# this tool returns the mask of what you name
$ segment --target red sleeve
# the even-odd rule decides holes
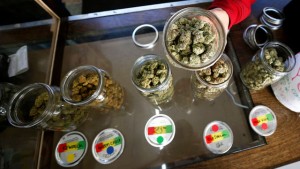
[[[226,11],[229,16],[230,23],[229,24],[229,29],[234,25],[242,21],[250,15],[251,9],[251,5],[256,1],[254,0],[214,0],[210,6],[209,9],[216,8],[221,8],[225,11]]]

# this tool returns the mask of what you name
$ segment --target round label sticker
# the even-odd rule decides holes
[[[80,132],[75,131],[68,133],[63,136],[58,143],[56,147],[55,154],[56,160],[58,164],[64,167],[72,167],[78,164],[83,158],[86,153],[87,147],[88,147],[88,143],[86,137]]]
[[[260,135],[264,136],[268,136],[272,135],[275,131],[277,126],[277,122],[276,117],[273,111],[269,108],[265,106],[259,105],[260,106],[255,106],[251,111],[249,115],[249,118],[250,124],[253,130]]]
[[[163,114],[159,114],[154,116],[149,119],[145,126],[145,137],[149,144],[155,147],[162,147],[168,145],[173,139],[175,135],[175,125],[172,119],[168,116]]]
[[[212,153],[217,154],[221,154],[225,153],[232,147],[233,141],[233,134],[231,129],[226,123],[219,121],[214,121],[210,123],[205,127],[203,135],[205,145]]]
[[[109,164],[116,160],[122,153],[124,148],[125,142],[124,138],[120,131],[110,128],[102,131],[97,135],[93,142],[92,151],[94,157],[99,163],[104,164]]]

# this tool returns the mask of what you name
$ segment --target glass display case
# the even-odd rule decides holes
[[[106,16],[80,20],[69,21],[69,30],[63,55],[61,79],[71,70],[81,65],[92,65],[105,70],[123,87],[125,92],[124,105],[122,109],[117,111],[102,112],[96,109],[90,111],[87,121],[77,130],[86,136],[89,147],[85,156],[74,168],[146,168],[177,167],[214,158],[222,155],[213,154],[206,148],[203,137],[204,128],[212,121],[221,121],[226,123],[232,130],[234,138],[232,147],[225,155],[239,152],[267,144],[264,137],[259,136],[252,130],[248,121],[248,115],[253,106],[252,100],[248,91],[242,84],[239,78],[240,66],[229,38],[225,52],[233,62],[233,75],[226,92],[222,93],[219,97],[212,101],[207,101],[194,98],[192,93],[190,79],[192,72],[171,66],[174,83],[174,95],[171,101],[165,104],[155,106],[140,95],[131,81],[131,70],[136,60],[143,55],[151,54],[166,57],[162,44],[162,35],[163,27],[170,14],[179,8],[175,8],[166,12],[164,17],[148,20],[151,15],[142,17],[134,20],[135,13],[130,13],[117,16]],[[102,131],[109,128],[114,128],[121,132],[124,137],[125,145],[123,152],[116,160],[108,165],[98,163],[93,156],[91,145],[96,136]],[[164,147],[154,147],[148,143],[145,137],[145,127],[148,120],[156,114],[163,114],[168,116],[173,120],[176,127],[176,132],[172,141]],[[145,23],[154,25],[159,30],[159,39],[156,45],[150,49],[141,48],[135,45],[131,35],[135,28]],[[58,164],[54,155],[56,147],[64,133],[56,132],[49,134],[44,142],[47,147],[42,152],[41,166],[50,166],[50,168],[63,168]],[[153,32],[145,31],[136,35],[139,40],[150,42],[155,36]],[[121,24],[123,18],[127,18],[128,24]],[[111,21],[112,25],[107,24]]]

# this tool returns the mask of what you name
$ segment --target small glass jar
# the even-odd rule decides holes
[[[222,54],[221,58],[213,65],[210,67],[202,70],[196,71],[192,74],[191,79],[192,90],[194,94],[194,97],[197,98],[206,100],[211,101],[218,97],[227,87],[232,76],[233,72],[233,67],[232,63],[230,59],[226,54]]]
[[[253,56],[252,61],[248,62],[242,69],[240,73],[240,77],[242,81],[245,86],[252,90],[260,90],[274,83],[289,73],[294,67],[296,62],[295,57],[293,51],[289,47],[284,44],[280,42],[273,41],[268,43],[262,48]]]
[[[58,131],[70,131],[74,130],[87,119],[88,114],[85,107],[80,107],[71,105],[63,101],[61,97],[60,91],[58,87],[50,86],[46,84],[40,83],[35,83],[27,86],[22,89],[15,94],[11,100],[8,113],[7,114],[7,119],[13,126],[22,128],[39,127],[49,130]]]
[[[181,68],[188,70],[194,71],[203,69],[209,67],[215,63],[221,56],[225,48],[226,44],[226,33],[220,21],[213,13],[208,10],[196,7],[189,7],[178,11],[167,21],[164,27],[163,34],[163,46],[167,57],[170,63],[176,67]]]
[[[72,70],[66,74],[61,83],[61,91],[63,99],[68,103],[73,105],[80,106],[85,106],[97,108],[101,108],[100,111],[119,110],[123,104],[124,98],[124,91],[122,87],[115,81],[111,77],[107,72],[94,66],[87,66],[80,66]]]
[[[139,91],[142,95],[146,97],[152,104],[157,105],[169,102],[171,100],[174,93],[173,79],[170,67],[169,66],[165,59],[164,59],[159,56],[150,54],[148,55],[142,56],[136,60],[133,66],[131,73],[132,81],[134,85]]]
[[[14,94],[20,89],[20,87],[16,85],[9,83],[5,82],[1,82],[3,83],[0,83],[0,122],[6,119],[6,114],[8,111],[9,107],[9,103]]]

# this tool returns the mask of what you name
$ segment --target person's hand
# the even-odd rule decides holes
[[[227,13],[227,12],[220,8],[213,8],[215,9],[210,9],[210,11],[216,15],[221,22],[223,27],[225,31],[226,36],[229,30],[228,28],[229,26],[229,17]]]

